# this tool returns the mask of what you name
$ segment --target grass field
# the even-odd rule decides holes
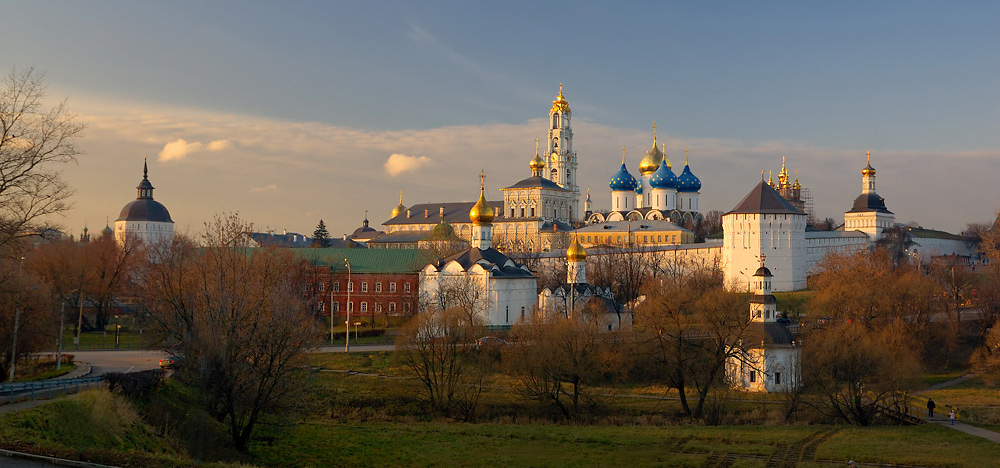
[[[740,395],[740,402],[720,402],[721,410],[741,415],[730,418],[755,423],[708,426],[676,417],[679,407],[669,391],[661,387],[599,388],[589,418],[569,421],[540,412],[512,391],[511,382],[497,377],[485,393],[477,423],[465,423],[430,415],[420,394],[421,386],[393,361],[389,353],[311,354],[310,364],[324,370],[313,371],[302,386],[304,394],[297,411],[261,423],[248,458],[225,448],[225,429],[197,407],[200,398],[184,386],[169,382],[148,401],[137,406],[105,392],[90,392],[17,413],[0,416],[0,447],[92,460],[125,467],[142,466],[169,468],[195,465],[197,460],[232,460],[226,463],[203,466],[317,467],[342,466],[546,466],[699,467],[722,466],[742,468],[782,466],[805,468],[844,467],[850,459],[873,466],[978,467],[995,466],[1000,457],[1000,445],[937,425],[858,427],[826,424],[784,423],[770,411],[778,403],[771,397]],[[961,387],[933,392],[935,400],[982,404],[1000,400],[989,392],[991,380],[967,380]]]

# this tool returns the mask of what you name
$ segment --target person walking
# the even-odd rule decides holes
[[[934,415],[934,409],[936,406],[935,402],[931,399],[929,398],[926,407],[927,405],[928,413],[928,417],[933,417]]]
[[[952,407],[949,414],[950,424],[954,426],[956,419],[956,408]]]

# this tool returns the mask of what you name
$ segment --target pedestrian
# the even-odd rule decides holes
[[[953,406],[949,414],[950,424],[953,425],[955,424],[956,416],[956,410]]]
[[[934,409],[936,405],[933,400],[929,398],[926,407],[927,405],[928,413],[928,417],[933,417],[934,415]]]

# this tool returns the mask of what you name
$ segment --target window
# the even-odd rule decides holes
[[[319,308],[320,312],[324,312],[325,310],[325,302],[320,302],[319,304]]]
[[[520,217],[523,218],[525,217],[525,208],[521,207],[523,208],[520,208]]]
[[[339,302],[333,302],[332,306],[332,310],[335,312],[339,312]]]
[[[331,283],[331,290],[334,292],[340,292],[339,281],[335,281]]]
[[[389,312],[391,313],[396,311],[396,303],[394,302],[390,302],[389,305]]]
[[[367,312],[368,310],[368,303],[366,302],[361,302],[361,312]]]
[[[375,303],[375,312],[377,313],[381,313],[382,311],[382,307],[381,303]]]
[[[774,380],[776,385],[780,385],[781,383],[781,373],[779,372],[775,372],[774,376]]]
[[[535,216],[535,209],[533,206],[530,210],[530,215],[533,219]]]
[[[325,291],[325,284],[324,282],[320,282],[319,285],[319,291],[321,292]]]
[[[411,309],[411,304],[408,302],[404,302],[404,311],[407,313],[409,313]]]
[[[350,281],[349,283],[348,281],[348,292],[352,292],[354,291],[353,282],[354,281]]]
[[[353,302],[348,302],[347,304],[348,308],[348,312],[353,312],[354,307],[353,306]]]
[[[407,282],[405,283],[404,284],[404,292],[408,292],[407,293],[411,291],[410,285],[411,284]]]
[[[396,283],[394,282],[390,282],[389,285],[389,292],[396,292]]]
[[[375,292],[382,292],[382,283],[380,282],[376,282],[375,287]]]
[[[361,285],[361,292],[368,292],[368,283],[366,282],[362,282]]]
[[[750,383],[754,383],[756,380],[756,372],[752,370],[749,373],[749,381]]]

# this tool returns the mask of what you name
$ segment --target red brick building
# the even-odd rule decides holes
[[[419,299],[418,270],[431,261],[431,254],[425,251],[413,249],[394,249],[390,250],[356,248],[352,249],[295,249],[297,254],[310,264],[311,271],[303,285],[303,294],[312,299],[313,309],[317,316],[329,317],[332,311],[338,323],[344,323],[349,310],[352,322],[360,321],[367,325],[385,325],[391,317],[412,315],[416,310]],[[350,263],[350,275],[347,269]]]

